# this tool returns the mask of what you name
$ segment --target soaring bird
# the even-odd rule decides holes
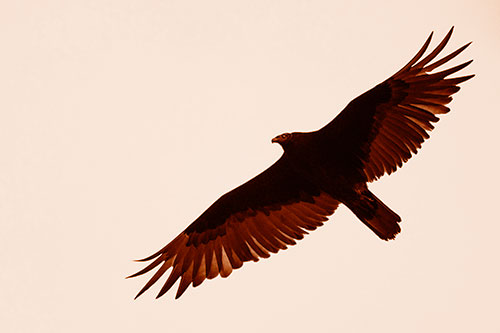
[[[423,58],[431,40],[432,33],[418,52],[404,67],[389,78],[353,100],[329,123],[318,131],[285,133],[274,137],[271,142],[280,144],[284,151],[279,160],[257,176],[222,196],[175,238],[158,252],[140,261],[152,261],[147,267],[129,277],[134,277],[160,267],[135,298],[146,292],[171,267],[170,275],[156,298],[165,294],[180,277],[176,298],[180,297],[191,283],[195,288],[206,279],[213,279],[219,275],[225,277],[248,261],[256,261],[293,245],[307,233],[322,225],[340,204],[344,204],[370,229],[382,240],[392,240],[400,231],[400,217],[370,191],[366,184],[395,171],[416,153],[439,119],[438,115],[447,113],[450,109],[446,106],[452,99],[451,95],[459,90],[458,84],[470,79],[475,75],[447,78],[470,64],[472,60],[442,71],[433,72],[461,53],[470,43],[432,63],[445,47],[453,33],[453,27],[438,46]]]

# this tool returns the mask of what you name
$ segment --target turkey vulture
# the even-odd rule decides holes
[[[340,204],[344,204],[369,228],[383,240],[393,239],[400,231],[400,217],[368,190],[367,183],[393,172],[417,152],[441,115],[450,111],[445,105],[452,100],[451,95],[459,90],[458,84],[470,79],[475,75],[447,78],[470,64],[472,60],[448,69],[433,73],[436,69],[461,53],[470,43],[435,62],[430,63],[444,48],[452,35],[452,27],[441,43],[425,57],[423,56],[431,40],[432,32],[418,53],[401,70],[370,90],[351,101],[335,119],[317,131],[284,133],[271,140],[281,145],[284,151],[279,160],[259,175],[222,196],[172,241],[156,253],[140,261],[153,260],[148,266],[130,277],[141,275],[159,266],[156,272],[138,294],[136,298],[152,286],[168,269],[172,269],[157,298],[167,292],[180,277],[176,298],[180,297],[191,283],[195,288],[206,279],[212,279],[219,275],[226,277],[249,260],[257,261],[292,245],[310,231],[322,225]]]

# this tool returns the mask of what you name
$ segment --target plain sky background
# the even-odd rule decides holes
[[[88,0],[84,1],[3,1],[0,5],[0,331],[5,332],[500,332],[499,166],[499,98],[500,6],[497,1],[234,1],[169,1]],[[328,223],[291,248],[258,263],[248,263],[225,279],[217,278],[190,289],[176,302],[172,291],[156,301],[159,284],[136,301],[132,299],[148,278],[123,279],[145,265],[131,261],[148,255],[165,245],[224,193],[261,172],[281,155],[281,148],[269,140],[282,132],[316,130],[332,119],[349,101],[396,72],[417,52],[431,31],[435,31],[434,47],[454,24],[455,32],[445,53],[473,40],[473,44],[453,63],[475,60],[462,74],[475,73],[450,104],[452,112],[444,116],[421,151],[396,173],[371,185],[371,189],[403,218],[402,232],[394,242],[381,241],[344,207],[339,208]]]

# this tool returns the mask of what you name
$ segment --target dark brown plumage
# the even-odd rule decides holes
[[[157,271],[136,297],[140,295],[153,285],[168,269],[173,268],[157,297],[163,296],[180,277],[176,298],[180,297],[189,285],[198,286],[207,278],[226,277],[248,260],[257,261],[292,245],[310,231],[322,225],[341,203],[345,205],[382,240],[393,239],[400,231],[400,217],[368,190],[367,183],[393,172],[417,152],[440,115],[450,111],[445,105],[452,100],[451,95],[459,90],[458,84],[471,78],[475,75],[452,78],[447,77],[469,65],[471,61],[440,72],[430,73],[462,52],[470,43],[435,62],[430,63],[443,49],[451,37],[453,27],[439,45],[427,56],[422,58],[431,40],[432,33],[415,57],[396,74],[355,99],[334,119],[320,130],[306,133],[286,133],[272,139],[283,147],[284,153],[278,161],[258,176],[222,196],[171,242],[155,254],[140,261],[154,260],[149,265],[131,277],[143,274],[159,266]]]

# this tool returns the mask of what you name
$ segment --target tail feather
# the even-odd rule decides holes
[[[355,202],[347,203],[348,208],[367,226],[379,237],[384,240],[394,239],[397,234],[401,231],[399,224],[401,218],[372,193],[368,189],[360,193],[362,195]]]

